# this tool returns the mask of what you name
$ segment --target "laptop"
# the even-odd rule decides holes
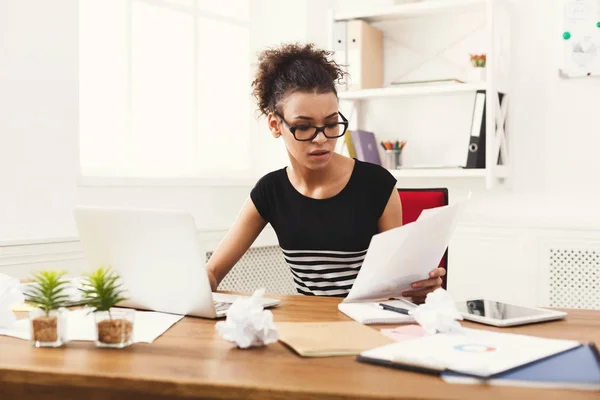
[[[192,215],[185,211],[116,208],[77,206],[74,211],[75,221],[85,256],[91,268],[110,267],[120,275],[127,300],[117,305],[123,307],[208,318],[218,318],[226,316],[228,308],[238,297],[248,297],[219,293],[212,293],[205,267],[206,254],[199,241],[195,221]],[[277,305],[280,301],[276,299],[261,298],[261,302],[265,308]]]

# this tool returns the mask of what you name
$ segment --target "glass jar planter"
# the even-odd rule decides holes
[[[47,312],[39,308],[35,308],[29,312],[30,342],[34,347],[61,347],[65,342],[65,336],[68,310],[65,308],[61,308]]]
[[[96,338],[95,343],[97,347],[118,348],[123,348],[129,346],[133,343],[133,329],[135,313],[135,309],[126,309],[114,308],[109,311],[94,311],[96,334]]]

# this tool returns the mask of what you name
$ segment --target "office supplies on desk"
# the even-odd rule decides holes
[[[535,388],[570,389],[600,391],[600,359],[597,355],[595,345],[590,343],[510,371],[499,375],[494,378],[484,380],[466,376],[458,373],[442,373],[442,378],[445,382],[463,384],[479,384],[505,386],[514,386]]]
[[[386,324],[409,323],[414,322],[414,318],[410,315],[383,309],[379,304],[383,302],[343,302],[338,305],[338,310],[345,314],[349,317],[362,324]],[[384,301],[388,305],[410,310],[417,306],[404,298]]]
[[[362,351],[394,342],[377,330],[352,321],[343,321],[339,322],[276,322],[280,333],[280,340],[286,344],[300,355],[306,357],[318,357],[352,355],[357,355]]]
[[[578,341],[549,339],[523,335],[493,332],[480,330],[466,329],[464,333],[439,333],[383,346],[365,351],[360,354],[358,361],[389,366],[401,369],[406,369],[440,375],[444,372],[456,372],[473,377],[490,378],[502,373],[569,350],[581,346]]]
[[[382,309],[395,312],[406,315],[410,315],[408,309],[397,307],[388,304],[382,303],[377,304],[382,307]]]
[[[357,159],[363,161],[379,165],[381,165],[381,161],[377,147],[376,139],[374,133],[372,132],[361,130],[352,130],[350,133]]]
[[[399,227],[374,235],[370,243],[359,273],[349,293],[342,303],[360,302],[402,297],[402,292],[410,289],[412,283],[427,278],[430,271],[437,267],[447,248],[456,226],[466,204],[466,200],[450,205],[429,209],[422,211],[417,220]]]

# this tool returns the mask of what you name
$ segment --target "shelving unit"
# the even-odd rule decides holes
[[[485,83],[441,83],[439,84],[418,84],[400,85],[392,87],[343,92],[338,93],[340,99],[347,100],[362,100],[378,98],[386,98],[406,96],[427,95],[449,93],[472,92],[479,90],[484,90],[486,87]]]
[[[396,178],[475,178],[480,179],[485,178],[486,174],[485,169],[474,169],[452,168],[407,168],[403,169],[392,169],[388,171]],[[498,172],[499,176],[506,178],[508,174],[507,167],[503,166]]]
[[[510,161],[506,140],[505,125],[509,95],[506,90],[508,79],[508,48],[505,44],[509,37],[509,0],[423,0],[419,2],[381,7],[373,7],[364,2],[365,6],[361,9],[355,7],[347,10],[333,10],[331,14],[331,30],[334,23],[359,19],[379,27],[384,31],[384,39],[388,34],[387,30],[418,26],[436,21],[448,20],[466,13],[478,16],[484,26],[478,28],[477,35],[483,29],[482,36],[476,36],[485,41],[485,51],[487,56],[485,81],[463,83],[455,82],[392,85],[388,80],[382,88],[348,91],[341,90],[338,94],[341,101],[352,106],[350,129],[365,129],[359,117],[359,108],[369,101],[373,100],[382,101],[414,96],[449,96],[449,101],[455,95],[475,92],[479,90],[485,90],[487,94],[486,105],[486,169],[448,168],[409,168],[390,171],[395,177],[417,179],[423,178],[484,180],[487,188],[507,184],[509,176],[508,165]],[[406,40],[413,40],[411,51],[419,48],[413,36]],[[503,104],[501,108],[498,99],[498,92],[504,93]],[[393,113],[390,117],[400,131],[402,121],[394,121]],[[444,52],[438,50],[433,56],[438,56]],[[500,153],[503,164],[497,164]],[[429,37],[425,40],[433,40]]]
[[[385,7],[366,7],[361,10],[342,11],[334,12],[334,21],[346,21],[354,19],[360,19],[370,23],[419,17],[449,13],[483,10],[486,2],[491,0],[443,0],[439,1],[431,0],[419,2],[403,4]]]

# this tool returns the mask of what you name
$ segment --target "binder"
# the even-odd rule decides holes
[[[473,112],[470,136],[468,147],[467,158],[465,168],[486,168],[486,117],[487,95],[485,90],[478,90],[476,93]],[[504,95],[504,93],[499,93],[499,100],[501,105]],[[500,154],[498,162],[501,163],[501,156]]]
[[[357,90],[375,88],[379,88],[383,86],[383,32],[361,20],[352,20],[347,22],[347,50],[346,54],[348,67],[349,81],[348,90]]]
[[[468,377],[461,374],[446,372],[442,374],[442,379],[447,383],[480,384],[540,388],[567,389],[600,391],[600,357],[593,342],[565,352],[516,369],[487,380],[481,380]]]
[[[332,37],[333,41],[332,45],[333,55],[333,59],[343,70],[347,72],[347,21],[338,21],[333,23],[333,33]],[[338,91],[346,91],[348,87],[346,82],[342,83],[338,83]]]
[[[368,162],[381,165],[381,161],[375,137],[373,132],[371,132],[360,130],[352,130],[350,133],[357,159],[360,161]]]

